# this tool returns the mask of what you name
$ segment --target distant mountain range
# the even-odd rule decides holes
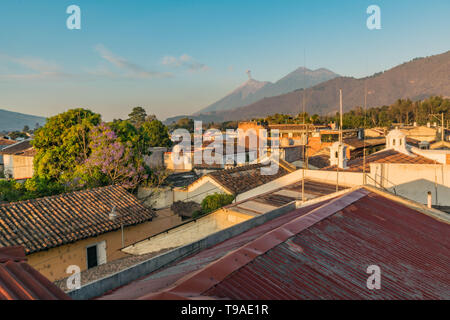
[[[339,89],[343,90],[344,110],[347,111],[353,108],[364,104],[364,92],[367,85],[367,103],[369,107],[389,105],[401,98],[415,100],[421,100],[433,95],[450,96],[450,51],[442,54],[424,58],[418,58],[393,68],[387,71],[378,73],[370,77],[359,79],[348,77],[334,77],[330,80],[322,82],[304,90],[292,90],[291,92],[263,98],[247,105],[229,110],[221,110],[197,113],[188,117],[207,122],[220,122],[232,120],[242,120],[267,116],[275,113],[298,114],[301,109],[301,101],[305,98],[306,111],[312,114],[326,115],[337,113],[339,106]],[[286,79],[289,75],[272,85],[265,85],[252,95],[257,95],[260,90],[268,92],[270,88]],[[301,79],[302,71],[293,72]],[[284,84],[283,88],[289,87]]]
[[[42,117],[24,114],[0,109],[0,132],[21,131],[26,124],[30,129],[35,129],[37,122],[41,126],[45,124],[46,118]]]
[[[192,117],[201,116],[202,119],[206,119],[208,114],[235,109],[244,106],[251,104],[265,98],[275,96],[293,91],[299,89],[311,87],[319,83],[335,78],[339,76],[331,71],[323,68],[316,70],[312,70],[301,67],[274,83],[258,81],[251,78],[222,99],[195,113],[191,116],[179,116],[167,119],[165,123],[170,123],[184,117]],[[212,119],[216,118],[213,115]]]
[[[311,70],[301,67],[274,83],[268,82],[262,82],[252,79],[250,79],[228,95],[216,102],[194,114],[195,115],[215,111],[222,111],[229,110],[248,105],[264,98],[275,96],[290,92],[299,89],[308,88],[322,82],[338,77],[338,75],[326,69]]]

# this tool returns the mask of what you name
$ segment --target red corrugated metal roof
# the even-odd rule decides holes
[[[41,274],[26,263],[25,253],[23,247],[7,247],[5,248],[0,248],[0,300],[69,300],[72,299]]]
[[[190,297],[212,297],[230,299],[450,299],[450,227],[448,223],[442,222],[381,195],[362,188],[315,207],[307,209],[308,213],[295,211],[260,226],[257,238],[248,238],[248,232],[163,269],[103,297],[115,299],[165,299],[169,296]],[[369,276],[366,272],[368,265],[378,265],[381,269],[381,290],[369,290],[365,285]]]
[[[195,255],[187,258],[167,267],[160,271],[157,271],[114,291],[106,294],[99,299],[136,299],[148,293],[153,293],[166,288],[182,278],[200,269],[222,257],[228,253],[246,244],[263,235],[271,230],[280,226],[291,220],[294,217],[300,216],[325,203],[326,201],[290,212],[241,234],[225,241],[210,248],[202,251]]]

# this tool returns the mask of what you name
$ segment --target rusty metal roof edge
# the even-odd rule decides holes
[[[445,223],[450,224],[450,215],[446,213],[439,210],[433,208],[429,208],[425,205],[406,198],[399,195],[395,195],[391,193],[373,186],[369,185],[365,185],[362,187],[369,191],[380,195],[394,201],[402,204],[421,213],[431,217],[435,219]]]
[[[226,255],[211,263],[207,266],[178,280],[175,284],[159,292],[149,294],[140,298],[142,299],[158,299],[164,293],[171,293],[181,297],[199,296],[213,286],[219,283],[229,275],[252,261],[259,256],[264,254],[269,250],[293,236],[354,203],[362,198],[367,196],[370,192],[362,187],[355,187],[354,190],[348,190],[338,197],[334,194],[335,199],[307,213],[288,222],[281,226],[266,233],[243,246],[226,254]],[[216,271],[219,267],[221,272]],[[219,266],[220,262],[228,262],[223,263]],[[222,276],[217,277],[218,273]],[[226,269],[224,273],[224,265]]]

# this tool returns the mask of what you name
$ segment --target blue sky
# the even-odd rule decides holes
[[[170,116],[195,112],[224,96],[247,79],[246,70],[250,69],[254,78],[263,81],[275,81],[304,64],[311,69],[324,67],[342,75],[361,77],[385,70],[416,57],[438,54],[450,50],[450,0],[389,0],[306,1],[298,0],[234,0],[162,1],[122,0],[55,0],[25,1],[18,0],[0,2],[0,108],[19,112],[49,116],[80,105],[102,114],[104,119],[125,118],[133,106],[142,106],[162,119]],[[376,3],[381,9],[382,30],[369,31],[366,26],[366,7]],[[66,8],[73,3],[81,8],[81,30],[68,30],[66,26]]]

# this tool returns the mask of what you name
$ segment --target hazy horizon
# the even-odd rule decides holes
[[[415,58],[440,54],[448,51],[450,21],[447,17],[450,7],[450,2],[443,0],[434,1],[432,5],[427,1],[357,1],[351,3],[292,1],[161,1],[144,2],[136,1],[58,1],[45,0],[38,3],[29,0],[1,4],[0,23],[0,109],[47,117],[71,108],[84,107],[100,113],[106,122],[116,118],[126,118],[134,106],[141,106],[162,120],[172,116],[193,113],[217,101],[247,80],[246,70],[251,70],[254,80],[274,82],[303,65],[312,70],[326,68],[340,75],[360,78],[384,71]],[[76,3],[81,9],[81,30],[68,30],[66,26],[66,7]],[[382,30],[368,30],[366,9],[371,3],[381,7]]]

